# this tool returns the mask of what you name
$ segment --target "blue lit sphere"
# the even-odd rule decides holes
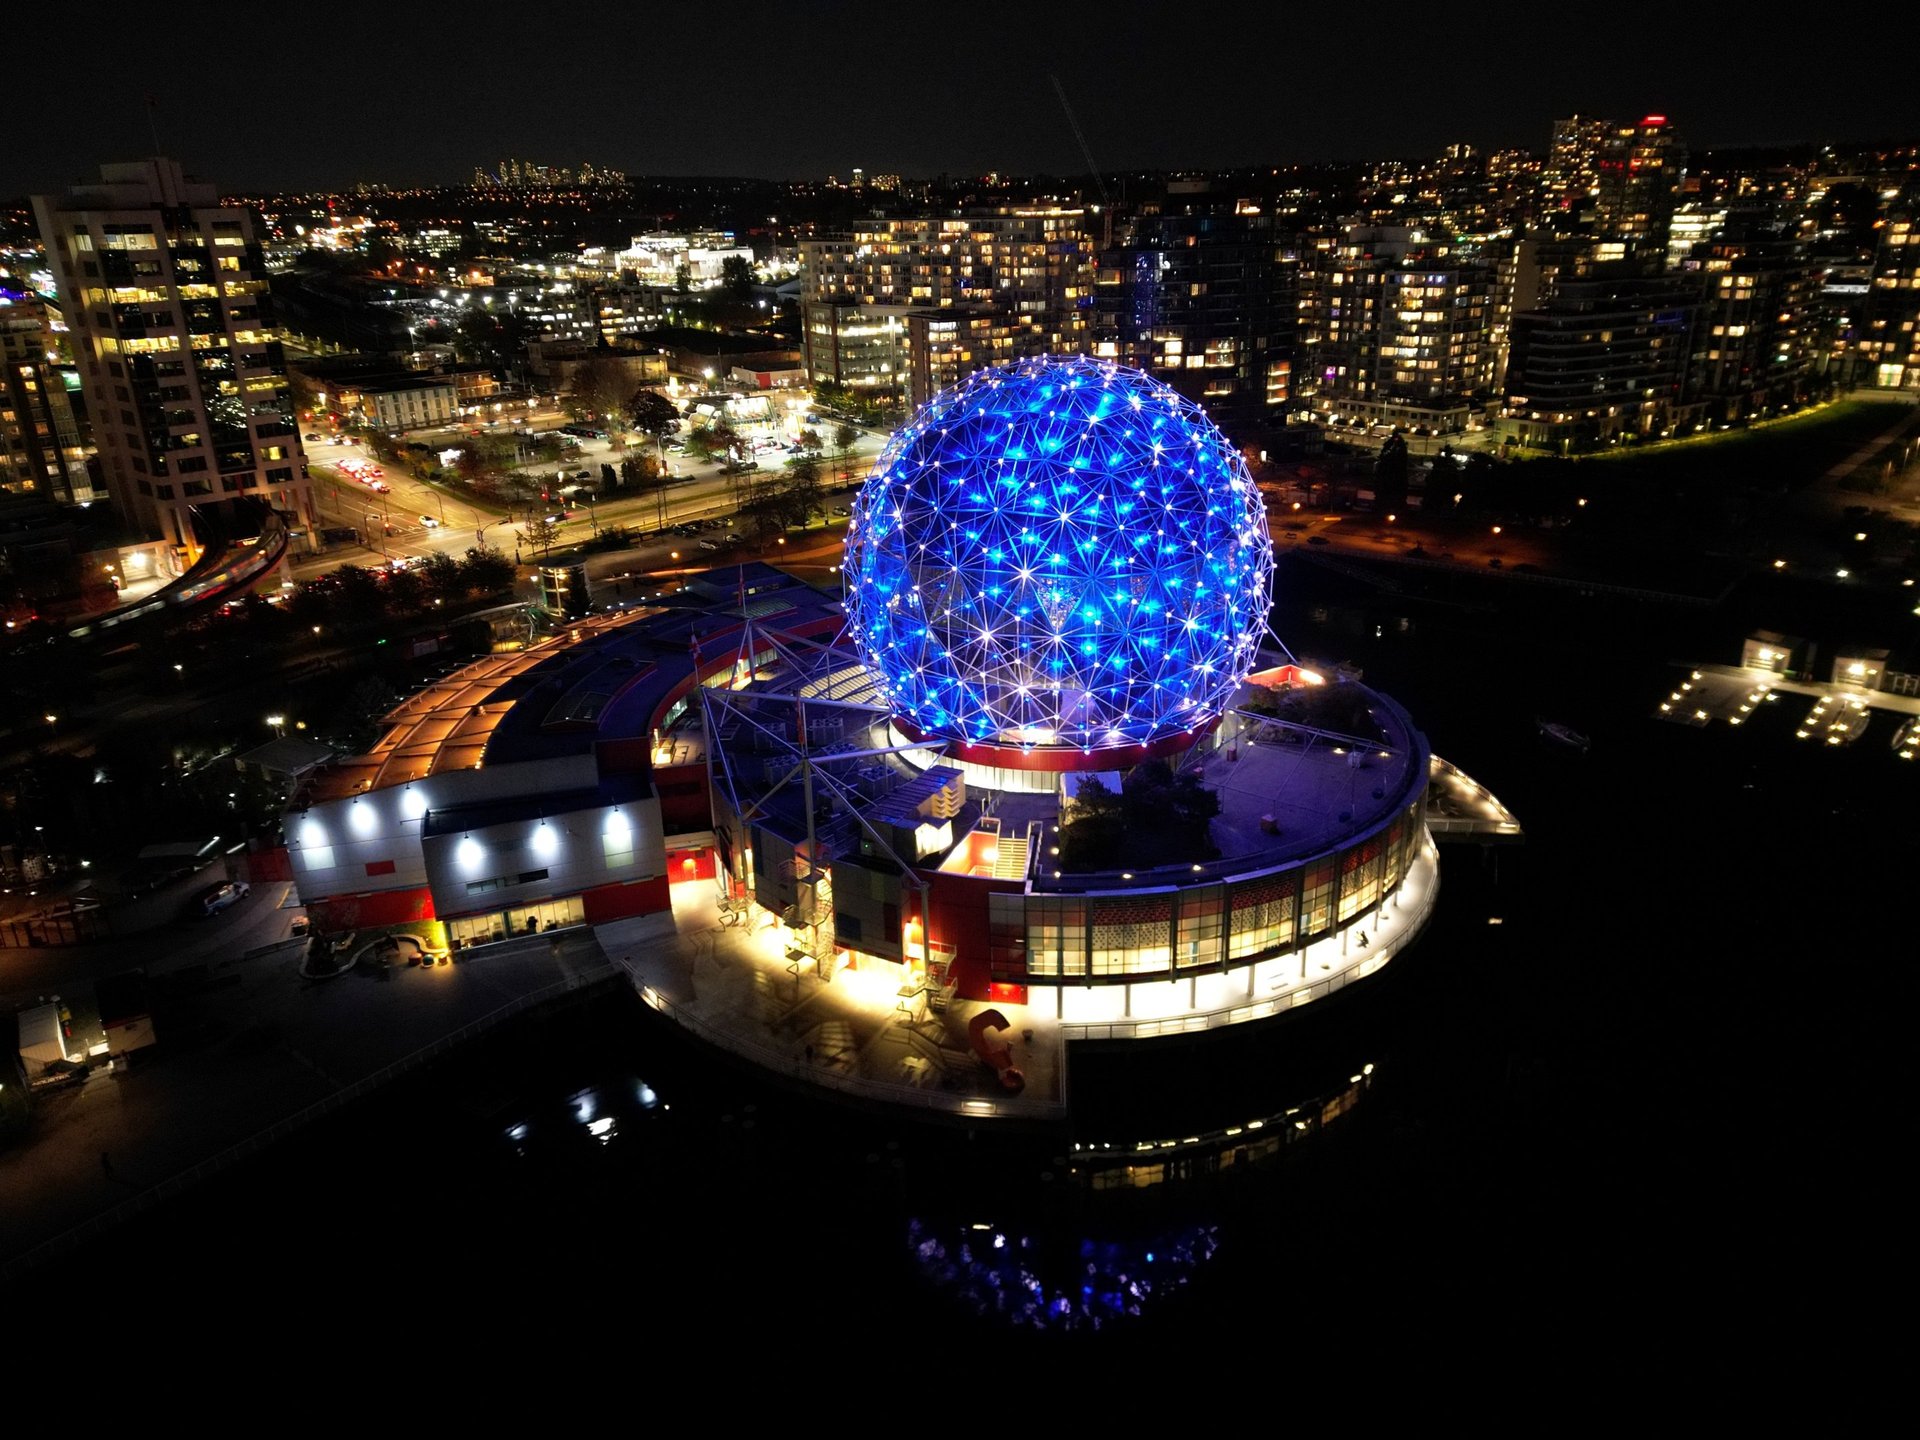
[[[1252,667],[1269,604],[1272,552],[1263,502],[1238,452],[1196,405],[1140,370],[1074,356],[1038,358],[980,371],[932,399],[890,442],[854,504],[844,564],[850,635],[897,716],[926,733],[971,743],[1092,748],[1143,744],[1192,729],[1217,715]]]

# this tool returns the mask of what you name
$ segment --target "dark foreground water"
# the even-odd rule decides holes
[[[916,1124],[787,1093],[695,1048],[617,987],[516,1023],[115,1234],[59,1267],[62,1291],[206,1300],[210,1287],[261,1336],[371,1331],[426,1347],[521,1337],[664,1357],[753,1350],[773,1376],[836,1357],[911,1366],[979,1355],[1218,1360],[1222,1375],[1273,1383],[1320,1356],[1411,1345],[1444,1352],[1687,1355],[1691,1346],[1831,1344],[1869,1324],[1854,1297],[1895,1265],[1895,1178],[1902,1170],[1913,813],[1920,768],[1893,760],[1886,718],[1848,751],[1817,750],[1790,738],[1803,706],[1784,701],[1747,729],[1679,730],[1645,718],[1668,684],[1668,658],[1730,658],[1753,614],[1644,612],[1490,586],[1395,599],[1285,569],[1278,625],[1302,654],[1356,660],[1426,726],[1437,750],[1492,787],[1529,827],[1524,850],[1445,850],[1440,918],[1422,945],[1356,992],[1203,1050],[1127,1050],[1077,1061],[1078,1131],[1026,1136]],[[1197,1130],[1324,1099],[1367,1063],[1376,1067],[1361,1104],[1264,1165],[1131,1191],[1093,1191],[1077,1173],[1074,1142]],[[1584,760],[1540,744],[1535,716],[1566,720],[1594,738]]]

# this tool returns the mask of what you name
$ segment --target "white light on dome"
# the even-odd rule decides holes
[[[1196,405],[1141,371],[1078,356],[1036,358],[981,372],[935,397],[893,438],[853,507],[845,565],[849,632],[897,715],[925,731],[964,741],[1103,747],[1148,742],[1191,729],[1219,711],[1250,669],[1266,617],[1273,563],[1263,501],[1240,455]]]

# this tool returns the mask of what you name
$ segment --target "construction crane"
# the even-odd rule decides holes
[[[1090,172],[1099,195],[1103,210],[1111,211],[1111,203],[1101,175],[1064,89],[1057,75],[1050,75],[1050,79]]]

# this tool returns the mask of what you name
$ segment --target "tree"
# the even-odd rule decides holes
[[[1118,861],[1125,834],[1125,826],[1121,796],[1095,776],[1088,776],[1079,782],[1059,833],[1063,860],[1076,867],[1104,867]]]
[[[468,587],[468,580],[459,563],[446,554],[436,552],[428,556],[416,570],[422,584],[434,597],[449,603],[455,603],[464,598]]]
[[[850,477],[848,458],[859,437],[859,432],[855,427],[845,422],[835,425],[832,438],[840,480],[844,482]]]
[[[816,514],[824,514],[824,506],[821,499],[821,473],[818,461],[810,455],[803,455],[789,465],[784,493],[789,514],[795,517],[793,523],[804,525]]]
[[[712,461],[721,453],[710,429],[703,427],[694,429],[687,439],[685,448],[688,454],[696,460],[706,464]]]
[[[657,438],[672,433],[679,423],[679,414],[672,402],[655,390],[642,388],[633,392],[626,404],[626,416],[633,429]]]
[[[1408,486],[1408,450],[1404,438],[1397,433],[1388,437],[1375,460],[1374,471],[1374,489],[1376,497],[1376,509],[1383,511],[1400,509],[1404,502]]]
[[[822,438],[818,430],[811,428],[801,429],[798,438],[798,442],[804,451],[817,455],[823,448]]]
[[[786,528],[785,508],[779,493],[770,487],[762,486],[738,506],[738,518],[753,536],[756,544],[764,548],[783,533]]]
[[[379,619],[385,613],[386,601],[384,590],[375,574],[361,566],[343,565],[333,573],[336,583],[335,612],[343,622],[358,625],[369,624]]]
[[[455,324],[451,342],[457,358],[470,362],[491,364],[496,362],[499,352],[499,328],[494,317],[489,310],[482,308],[463,312]]]
[[[499,550],[492,547],[468,549],[461,570],[465,583],[478,595],[493,595],[508,591],[513,585],[517,571],[512,562]]]
[[[523,525],[523,536],[527,548],[536,551],[545,558],[555,539],[561,522],[557,522],[543,515],[536,515]]]
[[[1456,493],[1463,495],[1462,506],[1471,511],[1484,511],[1493,505],[1498,482],[1496,472],[1499,468],[1491,455],[1483,450],[1476,450],[1469,456]],[[1434,497],[1447,505],[1453,504],[1452,494]]]
[[[674,281],[674,288],[677,294],[684,296],[690,293],[691,287],[691,273],[689,265],[683,261],[676,267]]]
[[[399,617],[415,614],[422,608],[427,595],[427,587],[412,567],[387,572],[384,583],[386,607],[385,612],[388,617]]]
[[[593,356],[582,362],[573,371],[561,401],[562,407],[574,420],[623,419],[627,394],[628,379],[624,368],[617,360],[607,356]]]
[[[743,256],[728,256],[723,260],[721,280],[723,291],[730,297],[737,300],[744,300],[750,298],[755,278],[752,262]]]

